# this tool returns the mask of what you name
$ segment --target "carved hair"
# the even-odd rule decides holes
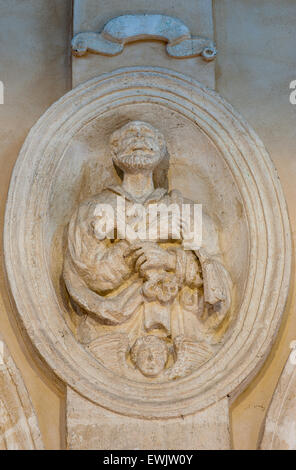
[[[167,347],[165,342],[158,337],[153,335],[146,335],[148,336],[143,336],[137,339],[131,349],[131,359],[134,364],[138,363],[137,362],[137,356],[139,351],[142,346],[147,346],[155,349],[159,351],[161,355],[165,355],[166,357],[165,363],[167,361],[168,357],[168,352]]]
[[[114,132],[111,136],[110,141],[110,145],[111,151],[116,160],[118,144],[122,138],[126,137],[127,134],[137,132],[148,132],[152,134],[155,140],[157,140],[161,155],[162,159],[166,153],[166,146],[165,139],[162,133],[148,123],[141,121],[131,121],[119,129]]]

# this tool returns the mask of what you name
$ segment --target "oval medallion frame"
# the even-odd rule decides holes
[[[246,386],[262,364],[270,349],[281,319],[289,287],[291,256],[290,230],[285,201],[276,171],[261,141],[245,121],[215,92],[206,88],[191,78],[166,69],[141,67],[117,70],[86,82],[68,93],[49,108],[32,129],[24,144],[14,169],[8,196],[4,236],[6,268],[11,290],[22,322],[37,351],[62,381],[93,402],[121,414],[149,418],[167,418],[193,413],[206,407],[226,396],[234,396]],[[248,274],[243,301],[231,334],[216,356],[189,376],[167,383],[140,383],[122,378],[105,368],[78,343],[68,328],[60,312],[60,306],[51,280],[44,248],[44,222],[49,204],[50,188],[66,147],[77,130],[96,115],[111,107],[138,102],[156,102],[182,114],[198,125],[220,151],[234,178],[244,203],[250,239]]]

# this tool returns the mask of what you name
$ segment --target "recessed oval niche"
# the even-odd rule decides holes
[[[266,357],[280,322],[289,284],[291,252],[289,226],[285,203],[276,173],[262,143],[246,122],[218,94],[186,76],[162,68],[129,68],[102,75],[74,89],[49,108],[30,132],[18,159],[12,178],[6,212],[5,239],[6,267],[12,293],[22,322],[38,352],[63,381],[88,399],[119,413],[148,417],[170,417],[193,413],[228,395],[233,397],[252,378]],[[106,368],[75,338],[75,323],[69,311],[61,276],[65,246],[65,231],[73,211],[82,200],[98,193],[105,187],[121,182],[113,165],[108,146],[111,133],[133,119],[146,121],[161,131],[167,140],[169,164],[155,174],[155,184],[180,190],[184,196],[202,205],[218,227],[221,247],[225,265],[231,276],[234,286],[230,320],[215,356],[189,376],[167,383],[131,381]]]

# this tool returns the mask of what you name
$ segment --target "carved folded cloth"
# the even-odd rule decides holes
[[[131,245],[129,241],[105,238],[99,240],[95,232],[96,213],[97,205],[107,203],[116,209],[118,194],[125,197],[126,206],[134,204],[131,196],[120,187],[105,189],[101,194],[83,202],[72,216],[69,226],[68,235],[68,248],[65,259],[64,268],[64,279],[69,293],[73,300],[84,309],[97,317],[103,322],[111,324],[119,324],[128,320],[142,303],[148,301],[156,301],[160,303],[172,302],[176,297],[179,291],[188,288],[194,292],[204,285],[204,300],[211,305],[219,304],[220,312],[226,312],[230,304],[230,288],[231,282],[228,274],[219,261],[209,253],[219,253],[217,232],[210,218],[203,216],[203,248],[197,251],[191,250],[185,250],[180,241],[168,240],[168,248],[165,243],[161,249],[175,253],[175,265],[174,270],[159,266],[156,270],[143,272],[136,268],[134,256],[129,256]],[[144,205],[148,205],[160,201],[167,206],[172,203],[180,205],[185,202],[192,204],[183,198],[178,191],[167,192],[161,188],[156,190],[145,200]],[[154,241],[155,245],[159,247],[164,242]]]
[[[101,322],[112,325],[123,323],[129,319],[143,301],[142,291],[141,293],[142,280],[138,279],[115,296],[102,296],[90,289],[86,283],[77,271],[70,257],[66,256],[63,273],[66,286],[71,298],[82,308],[86,311],[98,317]]]

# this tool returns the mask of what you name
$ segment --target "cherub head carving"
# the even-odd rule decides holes
[[[147,336],[143,336],[137,339],[131,349],[131,358],[133,363],[135,364],[142,374],[148,377],[154,377],[163,371],[168,359],[168,350],[165,341],[156,336],[149,335]]]
[[[145,170],[152,170],[157,167],[165,155],[166,151],[166,146],[164,136],[150,124],[140,121],[132,121],[115,131],[112,135],[110,141],[110,146],[114,162],[119,168],[125,172],[135,173]]]

